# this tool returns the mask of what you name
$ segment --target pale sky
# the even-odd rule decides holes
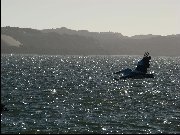
[[[66,27],[70,29],[77,30],[88,30],[91,32],[109,32],[107,31],[123,33],[123,35],[130,36],[143,34],[166,35],[176,34],[180,34],[180,0],[1,0],[1,27],[8,26],[26,28],[42,29],[46,29]]]

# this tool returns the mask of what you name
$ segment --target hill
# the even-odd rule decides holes
[[[166,36],[154,35],[148,34],[150,35],[137,35],[130,37],[124,36],[120,33],[108,32],[90,32],[86,30],[71,30],[64,27],[55,29],[51,29],[39,30],[29,28],[9,27],[1,27],[1,53],[12,53],[41,54],[64,55],[142,55],[145,51],[149,51],[151,55],[166,56],[180,56],[180,35],[170,35]]]

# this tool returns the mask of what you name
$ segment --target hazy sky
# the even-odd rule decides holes
[[[1,26],[6,26],[25,27],[39,29],[44,29],[65,27],[76,30],[88,30],[92,32],[108,32],[106,31],[119,32],[128,36],[143,34],[157,34],[163,35],[180,34],[180,0],[1,0]]]

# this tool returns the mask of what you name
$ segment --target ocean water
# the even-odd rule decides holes
[[[180,57],[152,57],[151,61],[151,65],[148,72],[154,74],[155,78],[121,80],[117,81],[114,78],[120,77],[112,73],[128,67],[134,69],[138,61],[143,56],[69,56],[35,55],[9,55],[1,55],[1,101],[5,104],[9,111],[1,113],[1,133],[43,133],[47,134],[56,133],[101,133],[106,134],[115,133],[119,134],[138,133],[180,133]]]

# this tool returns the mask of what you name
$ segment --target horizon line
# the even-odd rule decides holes
[[[79,31],[85,30],[89,32],[104,33],[102,32],[106,33],[110,32],[108,33],[116,33],[121,34],[124,36],[130,37],[137,36],[144,36],[148,35],[161,36],[167,36],[176,35],[180,35],[180,33],[172,34],[160,35],[162,34],[158,35],[160,34],[144,34],[140,33],[142,34],[137,34],[132,36],[123,35],[122,33],[120,32],[115,32],[108,30],[110,31],[99,31],[101,32],[97,31],[90,31],[86,29],[80,29],[78,30],[65,27],[65,26],[53,28],[42,28],[44,29],[38,28],[26,27],[12,26],[1,26],[1,29],[3,27],[7,27],[22,28],[26,28],[38,30],[54,29],[58,29],[65,28],[70,30]]]

